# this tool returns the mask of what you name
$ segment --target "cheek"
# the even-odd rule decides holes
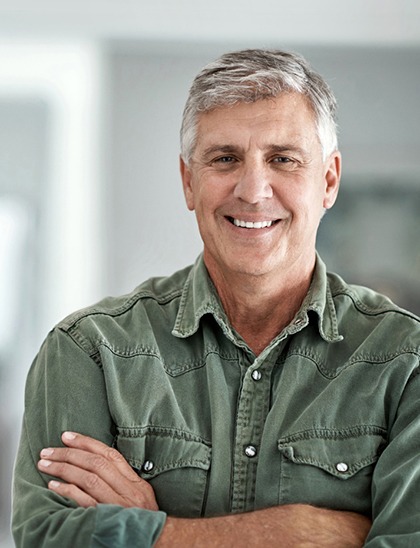
[[[229,189],[228,186],[223,184],[219,181],[212,183],[210,181],[201,185],[198,192],[195,193],[195,199],[196,207],[200,209],[205,213],[210,214],[229,203],[230,199]]]
[[[321,195],[317,192],[311,193],[298,193],[294,195],[293,205],[290,199],[290,209],[295,220],[299,220],[303,225],[304,230],[314,226],[318,225],[324,212],[323,199]]]

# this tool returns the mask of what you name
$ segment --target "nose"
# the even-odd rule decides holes
[[[234,189],[234,196],[250,204],[255,204],[273,196],[273,190],[269,179],[269,175],[266,171],[265,167],[256,162],[254,163],[244,164],[243,168],[238,174],[238,180]]]

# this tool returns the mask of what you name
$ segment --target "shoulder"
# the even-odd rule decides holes
[[[346,283],[340,276],[329,271],[327,274],[330,290],[334,300],[338,302],[343,302],[347,301],[349,305],[355,307],[360,313],[368,315],[382,315],[390,314],[399,317],[405,317],[410,319],[416,324],[420,326],[420,318],[413,313],[400,307],[396,304],[388,297],[369,288],[364,286]]]
[[[339,276],[333,273],[328,273],[328,283],[336,311],[338,323],[341,324],[341,329],[353,332],[359,331],[361,336],[372,336],[382,348],[393,348],[397,351],[406,349],[420,354],[420,318],[413,313],[397,305],[384,295],[366,287],[347,283]]]
[[[153,324],[159,324],[160,318],[164,317],[169,326],[173,317],[171,330],[175,319],[183,289],[192,267],[189,266],[167,277],[156,277],[148,279],[128,294],[114,297],[107,297],[95,304],[74,312],[58,323],[55,329],[68,334],[89,352],[101,342],[113,340],[134,340],[140,329],[143,333],[147,329],[153,317]]]

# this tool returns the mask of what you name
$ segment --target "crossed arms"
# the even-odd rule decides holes
[[[177,546],[189,547],[203,545],[207,547],[248,545],[253,546],[264,546],[281,541],[281,546],[300,547],[355,547],[362,546],[370,528],[370,520],[356,513],[328,510],[301,504],[274,507],[249,513],[214,518],[190,519],[168,517],[162,533],[157,542],[156,547]],[[94,507],[100,504],[113,504],[128,508],[141,508],[152,511],[158,510],[153,488],[136,474],[118,451],[92,438],[78,434],[66,432],[62,438],[65,448],[46,448],[41,451],[38,467],[40,471],[55,477],[62,481],[52,480],[47,484],[51,491],[73,500],[79,506],[85,508]]]
[[[269,545],[298,546],[362,546],[369,529],[366,545],[370,548],[387,545],[398,547],[420,546],[420,532],[418,522],[420,503],[418,492],[420,481],[419,437],[420,419],[419,408],[420,370],[416,369],[407,382],[402,367],[401,383],[392,382],[386,393],[390,401],[388,443],[375,466],[372,478],[366,478],[372,489],[372,528],[367,518],[353,513],[331,511],[300,504],[276,506],[263,510],[214,518],[190,519],[168,517],[160,536],[156,541],[165,517],[158,507],[152,487],[135,473],[119,453],[109,447],[114,441],[114,425],[104,384],[103,373],[86,354],[64,335],[55,336],[29,376],[22,436],[15,471],[13,533],[18,547],[51,546],[64,548],[78,546],[145,546],[136,538],[143,530],[143,518],[153,528],[156,545],[191,546],[195,543],[207,546]],[[79,435],[72,439],[61,438],[66,447],[57,448],[60,432],[72,428],[99,439],[105,443]],[[36,468],[42,446],[47,449],[53,443],[53,451],[42,451],[41,464]],[[60,482],[46,488],[46,475]],[[115,542],[111,534],[120,531],[120,543]],[[97,534],[102,535],[97,542],[91,540]],[[404,391],[397,390],[404,380]]]

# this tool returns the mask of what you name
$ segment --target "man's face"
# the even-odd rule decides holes
[[[195,211],[204,246],[204,258],[209,271],[218,275],[241,273],[255,276],[271,274],[304,265],[305,271],[314,264],[316,232],[324,210],[331,207],[335,201],[339,183],[340,157],[336,152],[323,162],[322,150],[316,131],[313,113],[304,97],[295,93],[284,93],[274,99],[264,100],[249,104],[241,103],[231,107],[220,108],[201,115],[199,119],[197,144],[189,167],[181,161],[181,172],[188,209]]]

